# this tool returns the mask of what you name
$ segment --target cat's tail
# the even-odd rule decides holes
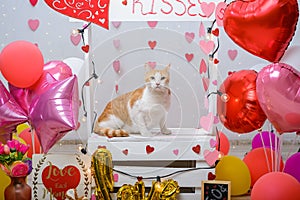
[[[103,136],[112,137],[128,137],[129,135],[130,134],[126,131],[122,129],[116,129],[101,127],[96,124],[94,128],[94,132],[99,135]]]

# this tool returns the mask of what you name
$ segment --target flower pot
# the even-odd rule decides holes
[[[5,200],[31,200],[31,188],[26,182],[26,176],[22,177],[10,177],[11,181],[10,185],[7,186],[4,192],[4,194]]]

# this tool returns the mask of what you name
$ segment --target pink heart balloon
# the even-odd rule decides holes
[[[297,70],[290,66],[286,64],[282,63],[275,63],[267,66],[262,69],[258,74],[256,83],[258,99],[261,107],[265,113],[268,119],[274,126],[279,133],[299,131],[300,129],[300,74]]]

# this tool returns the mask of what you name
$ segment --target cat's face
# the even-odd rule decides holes
[[[168,88],[169,86],[170,76],[169,72],[170,64],[163,69],[162,70],[152,69],[150,67],[146,66],[145,80],[146,86],[157,91],[164,90]]]

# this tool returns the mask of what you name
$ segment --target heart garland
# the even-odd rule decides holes
[[[54,10],[64,15],[89,22],[91,22],[100,26],[106,29],[109,29],[109,10],[110,0],[93,0],[85,1],[87,0],[66,1],[48,0],[44,0],[47,5]]]

